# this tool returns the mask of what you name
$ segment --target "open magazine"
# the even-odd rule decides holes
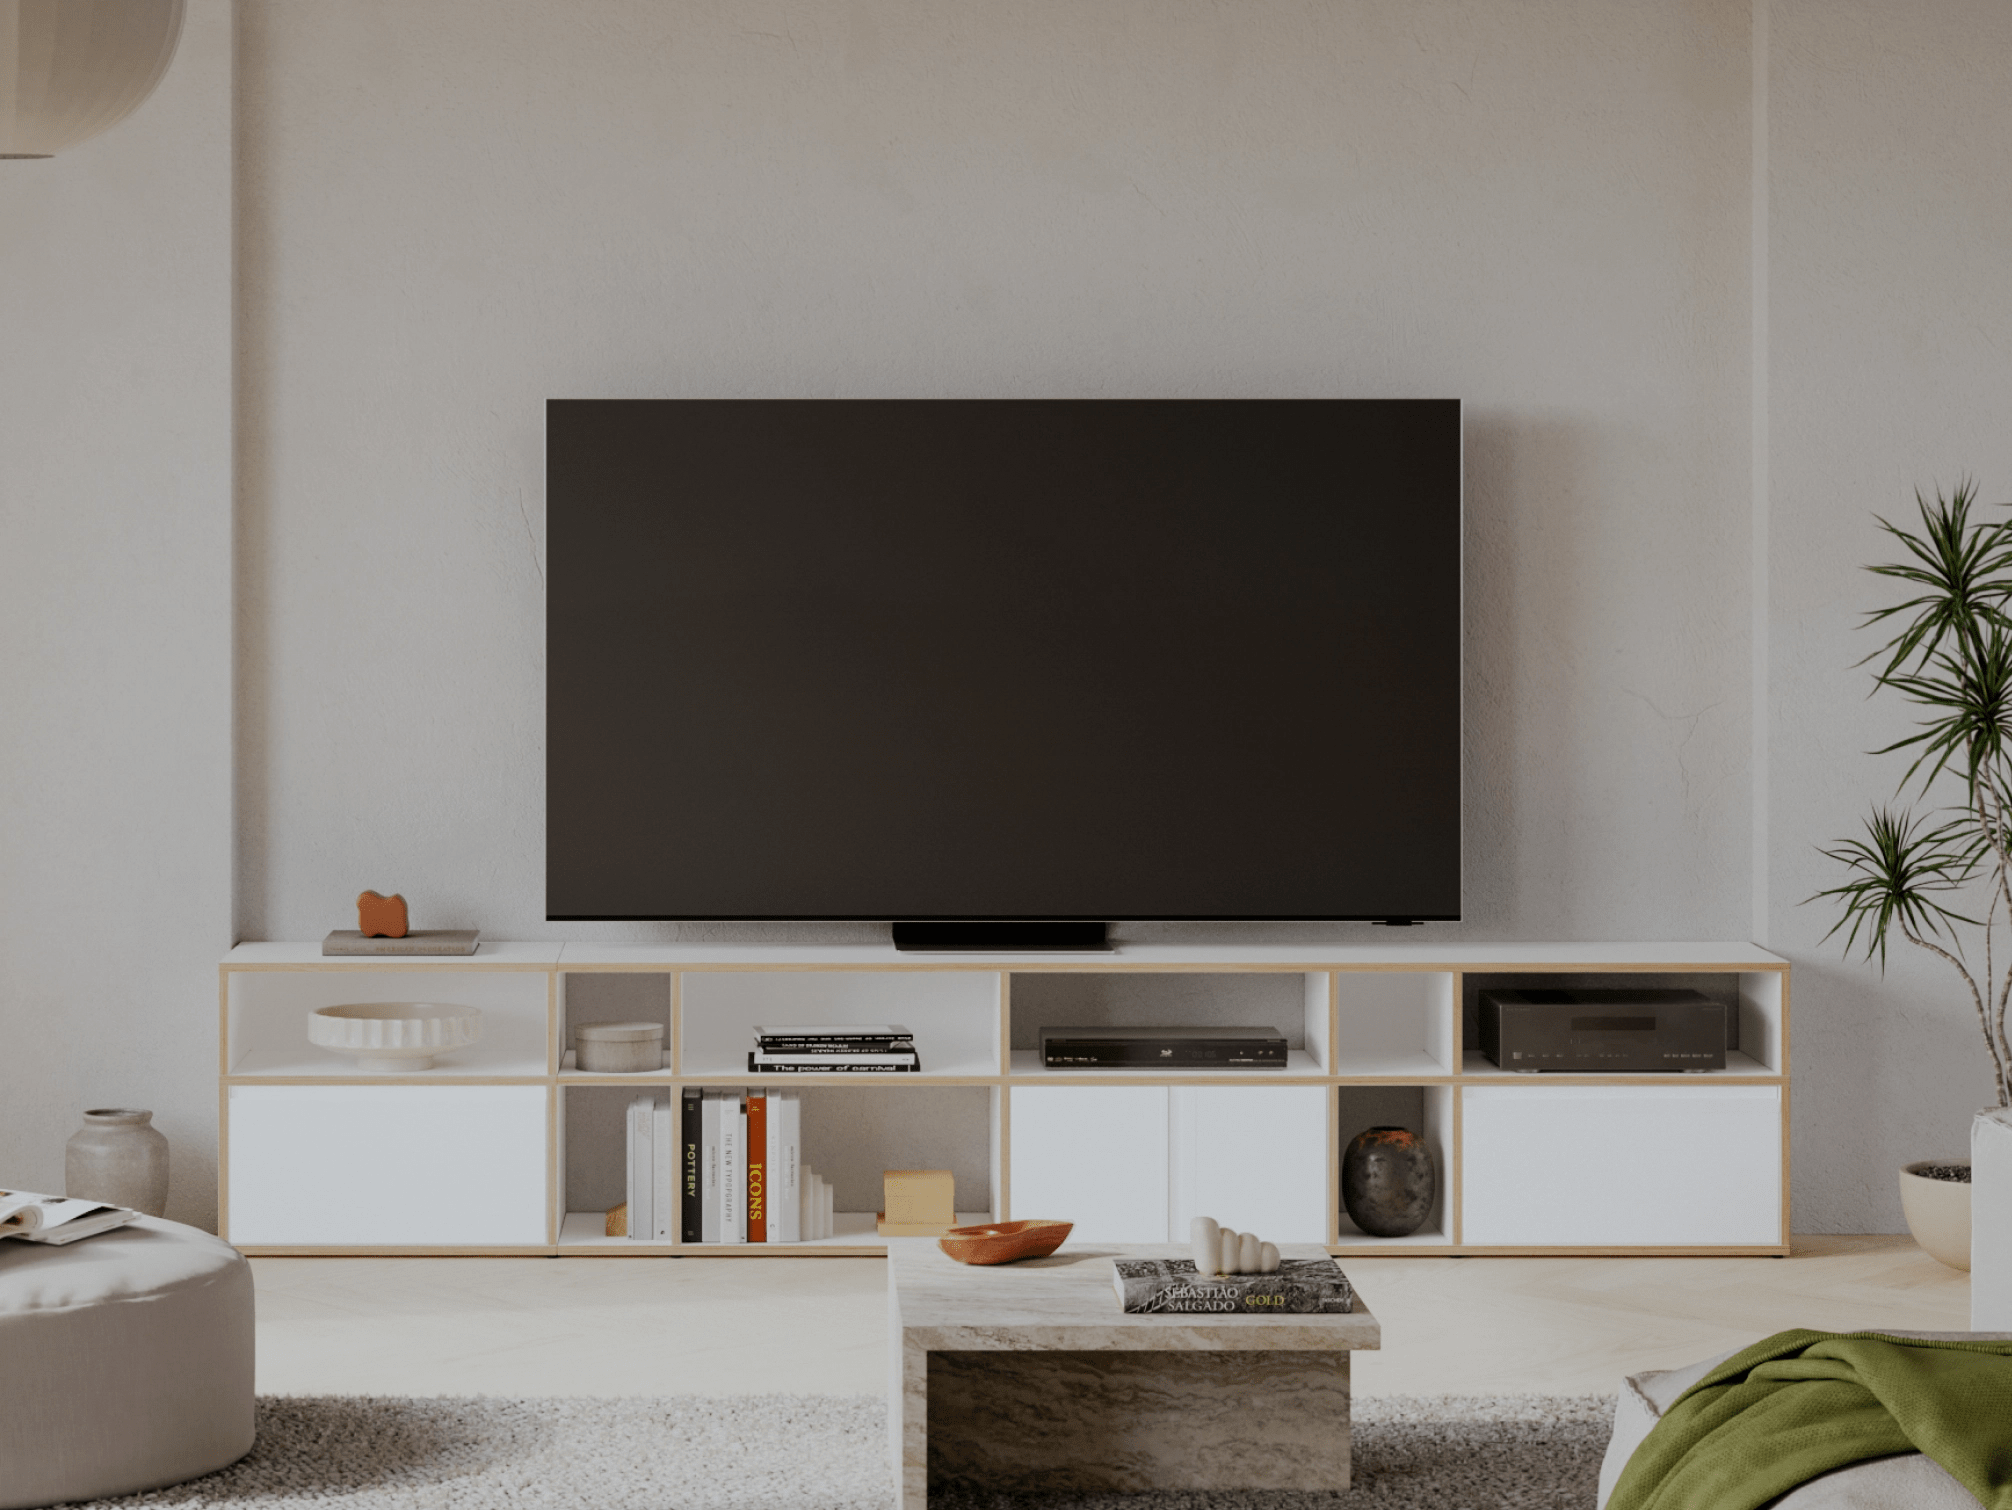
[[[17,1191],[0,1190],[0,1238],[20,1238],[27,1241],[55,1245],[67,1244],[126,1224],[138,1218],[138,1212],[98,1202]]]

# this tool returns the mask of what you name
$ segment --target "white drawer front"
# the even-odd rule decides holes
[[[541,1086],[240,1086],[230,1089],[228,1239],[239,1246],[541,1245],[546,1242],[547,1090]]]
[[[1324,1244],[1327,1240],[1328,1124],[1325,1086],[1179,1086],[1170,1091],[1171,1185],[1168,1242],[1188,1239],[1192,1217],[1203,1215],[1267,1241]]]
[[[1072,1241],[1157,1243],[1168,1241],[1168,1089],[1163,1086],[1014,1087],[1011,1093],[1011,1206],[1014,1219],[1051,1218],[1073,1221]]]
[[[1781,1171],[1782,1099],[1773,1086],[1641,1086],[1611,1087],[1520,1085],[1461,1089],[1463,1243],[1478,1246],[1764,1246],[1783,1241]]]

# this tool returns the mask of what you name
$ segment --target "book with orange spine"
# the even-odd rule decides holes
[[[765,1092],[753,1089],[747,1097],[747,1204],[747,1241],[751,1243],[765,1242],[767,1238],[766,1176],[767,1172],[767,1113]]]

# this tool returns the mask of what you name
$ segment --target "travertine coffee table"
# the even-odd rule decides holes
[[[1185,1257],[1186,1246],[1067,1245],[1050,1258],[994,1267],[960,1266],[939,1251],[931,1238],[890,1240],[891,1448],[900,1510],[924,1510],[929,1480],[964,1480],[1008,1491],[1284,1488],[1340,1491],[1349,1487],[1349,1350],[1380,1347],[1380,1326],[1358,1296],[1354,1314],[1286,1316],[1127,1315],[1113,1289],[1112,1260],[1118,1257]],[[1317,1245],[1282,1248],[1285,1257],[1324,1257]]]

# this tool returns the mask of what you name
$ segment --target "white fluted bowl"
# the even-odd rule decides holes
[[[481,1014],[478,1008],[413,1002],[380,1002],[330,1005],[310,1013],[307,1036],[314,1045],[356,1058],[362,1068],[378,1073],[420,1072],[432,1068],[434,1056],[473,1044],[479,1035]]]

